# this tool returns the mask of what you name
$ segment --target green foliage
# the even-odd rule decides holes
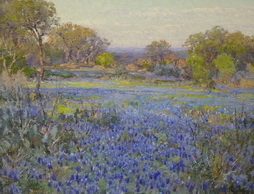
[[[55,7],[53,3],[42,0],[36,1],[38,0],[22,0],[20,1],[14,1],[11,7],[11,11],[8,14],[8,21],[12,23],[17,26],[18,31],[22,31],[24,35],[30,37],[33,41],[37,43],[38,49],[37,53],[39,57],[40,71],[40,80],[44,78],[45,61],[44,50],[44,44],[43,39],[48,33],[51,28],[58,23],[58,19],[56,16],[56,11]],[[39,87],[40,84],[36,85]]]
[[[56,71],[46,70],[45,73],[45,77],[48,78],[52,76],[63,78],[65,79],[68,78],[74,77],[73,73],[69,71],[60,70]]]
[[[138,61],[138,65],[139,65],[145,69],[145,70],[149,71],[153,71],[155,67],[155,63],[153,62],[151,58],[147,59],[139,58]]]
[[[35,75],[36,75],[36,70],[28,66],[25,66],[23,70],[22,71],[26,77],[31,77]]]
[[[223,45],[223,51],[229,53],[233,56],[236,57],[240,57],[240,56],[245,54],[246,53],[246,49],[244,44],[245,36],[245,35],[240,32],[234,32],[236,33],[231,33],[227,35],[225,39],[225,43]]]
[[[213,60],[215,61],[213,61],[215,65],[219,71],[222,75],[222,76],[225,75],[232,75],[234,74],[236,70],[234,60],[233,62],[233,57],[230,55],[225,53],[221,53],[223,54],[218,55],[216,59]]]
[[[60,49],[56,47],[53,46],[53,45],[46,43],[44,47],[45,54],[45,58],[46,64],[50,65],[55,64],[60,64],[64,62],[64,52]]]
[[[191,67],[192,71],[192,75],[193,79],[197,84],[201,84],[202,83],[207,82],[208,78],[208,70],[204,68],[204,57],[201,56],[195,53],[193,53],[187,58],[187,62]]]
[[[112,65],[113,61],[114,61],[114,57],[113,54],[109,53],[105,53],[107,52],[103,53],[100,55],[96,57],[96,61],[94,62],[98,65],[102,65],[101,66],[107,67],[111,65]]]
[[[65,23],[67,24],[63,24],[50,32],[48,42],[59,50],[65,53],[65,62],[84,62],[88,63],[89,59],[91,61],[106,48],[109,44],[107,40],[102,38],[97,35],[95,31],[89,28],[74,24],[70,23]]]
[[[198,77],[206,78],[206,80],[216,80],[219,71],[222,75],[231,75],[239,71],[247,71],[247,63],[252,61],[254,50],[254,45],[253,41],[250,37],[246,36],[240,32],[230,33],[222,28],[217,26],[210,30],[208,30],[204,33],[198,33],[190,36],[186,41],[184,45],[189,48],[190,57],[188,59],[188,63],[191,67],[194,80],[200,82]],[[193,57],[192,54],[195,54],[204,58],[202,64],[194,62],[191,58]],[[200,77],[197,75],[201,73]],[[230,76],[227,77],[229,80]],[[206,70],[201,70],[202,68]]]
[[[34,32],[34,36],[38,38],[41,36],[44,36],[47,31],[51,28],[51,26],[57,23],[58,19],[56,16],[56,10],[53,3],[42,0],[38,1],[34,0],[23,0],[21,1],[16,1],[14,2],[12,7],[15,14],[11,13],[10,14],[9,16],[11,20],[17,24],[21,28],[19,29],[24,29],[25,31],[29,31]],[[37,30],[37,35],[36,33]]]
[[[13,56],[9,56],[1,57],[0,60],[0,69],[7,71],[7,73],[10,75],[8,76],[16,75],[19,71],[23,72],[26,77],[31,77],[35,75],[36,75],[36,70],[30,67],[26,64],[26,59],[22,54],[19,56],[15,55]]]
[[[164,57],[171,53],[170,48],[171,46],[167,41],[163,40],[159,40],[161,41],[156,41],[150,42],[152,43],[148,45],[144,48],[147,50],[146,56],[150,58],[155,62],[162,60],[163,60]]]

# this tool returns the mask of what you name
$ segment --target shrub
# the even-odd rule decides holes
[[[96,57],[95,64],[105,66],[103,67],[107,67],[109,66],[113,63],[114,59],[114,56],[112,54],[108,53],[102,53],[102,54]]]
[[[210,88],[213,88],[215,85],[215,83],[209,75],[209,72],[204,65],[205,61],[205,59],[201,56],[194,53],[192,53],[186,60],[186,62],[190,65],[192,74],[192,79],[193,77],[194,83],[195,83],[202,86]]]
[[[164,76],[172,76],[179,77],[183,72],[182,73],[181,69],[176,68],[173,64],[157,64],[154,69],[154,71],[157,75]]]
[[[153,72],[152,71],[154,70],[155,64],[152,60],[151,58],[147,59],[139,58],[138,61],[138,65],[139,65],[145,69],[147,71]]]

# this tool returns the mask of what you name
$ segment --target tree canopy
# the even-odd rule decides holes
[[[6,15],[6,23],[16,26],[16,32],[25,36],[29,36],[34,39],[37,44],[40,64],[40,79],[43,79],[45,69],[43,44],[44,38],[48,33],[50,31],[51,27],[57,24],[58,19],[56,15],[56,11],[55,7],[53,3],[42,0],[22,0],[18,1],[11,3],[9,12]]]
[[[64,51],[66,60],[66,62],[84,62],[89,63],[89,60],[93,60],[98,55],[109,45],[109,42],[105,39],[103,39],[97,35],[95,31],[89,28],[88,28],[78,25],[70,23],[65,23],[67,24],[63,24],[57,28],[53,29],[50,33],[48,40],[48,42],[59,49]]]
[[[169,54],[171,53],[170,49],[171,45],[166,41],[165,40],[162,40],[158,41],[154,41],[150,43],[150,44],[145,47],[146,52],[146,56],[150,58],[155,62],[162,60]]]
[[[192,73],[193,79],[197,82],[209,82],[208,80],[216,79],[220,74],[224,74],[227,72],[231,75],[238,71],[247,71],[247,63],[253,63],[253,59],[254,55],[253,50],[253,38],[246,36],[240,32],[231,33],[218,26],[208,30],[204,33],[199,33],[191,35],[186,41],[184,45],[189,48],[189,57],[187,58],[187,62],[192,69]]]
[[[112,64],[114,61],[114,57],[111,53],[107,53],[105,52],[100,55],[96,57],[96,61],[94,62],[98,65],[101,65],[105,67],[107,67],[111,65],[112,65]]]

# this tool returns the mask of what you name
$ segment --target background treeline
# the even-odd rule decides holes
[[[34,76],[38,78],[38,87],[43,79],[46,65],[72,64],[75,66],[92,66],[97,65],[106,67],[110,67],[117,70],[121,67],[124,71],[129,70],[139,72],[152,72],[160,76],[171,76],[186,80],[191,80],[195,83],[205,87],[214,87],[216,83],[237,83],[249,72],[253,71],[254,61],[254,37],[246,36],[240,31],[232,33],[220,27],[215,27],[203,33],[194,34],[189,36],[183,46],[188,49],[188,57],[179,57],[176,53],[172,52],[170,43],[164,40],[156,41],[152,42],[144,48],[145,52],[144,57],[138,57],[129,64],[124,64],[112,53],[105,51],[110,44],[108,40],[99,36],[93,29],[70,23],[60,24],[59,19],[56,14],[56,10],[53,3],[42,0],[0,0],[0,70],[5,70],[10,76],[21,70],[27,76]]]
[[[45,66],[58,63],[80,63],[87,65],[94,62],[96,57],[104,51],[110,43],[107,40],[99,36],[94,30],[71,23],[63,24],[59,24],[59,19],[56,14],[56,10],[53,3],[42,0],[8,0],[10,1],[1,0],[0,13],[0,51],[1,69],[6,71],[10,76],[21,70],[28,76],[37,75],[41,80],[44,78]]]
[[[253,73],[254,61],[254,37],[246,36],[240,31],[232,33],[218,26],[204,32],[191,35],[189,37],[183,45],[183,46],[188,48],[188,56],[186,59],[178,56],[170,50],[170,44],[163,40],[153,42],[146,47],[145,58],[139,58],[137,64],[149,71],[154,72],[159,75],[172,75],[177,77],[181,77],[185,79],[191,79],[197,84],[207,87],[214,87],[216,83],[226,83],[233,82],[238,83],[242,77],[243,77],[249,72]]]

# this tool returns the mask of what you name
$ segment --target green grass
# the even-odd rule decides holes
[[[175,95],[169,94],[164,96],[164,97],[172,99],[179,98],[192,98],[207,99],[211,99],[215,98],[213,97],[209,95],[210,96],[204,95],[188,94],[178,93]]]
[[[246,94],[241,94],[237,97],[240,99],[249,99],[247,98],[252,99],[254,98],[254,95],[253,94],[245,93]]]

